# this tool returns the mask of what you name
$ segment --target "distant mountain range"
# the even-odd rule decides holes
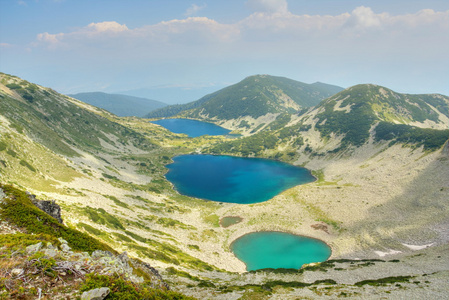
[[[121,94],[144,98],[152,99],[156,99],[162,102],[166,103],[170,105],[179,104],[183,104],[194,101],[201,98],[205,95],[212,93],[228,85],[224,84],[216,85],[212,84],[205,86],[160,86],[145,88],[136,89],[130,90],[108,91],[108,93],[117,94]]]
[[[143,98],[120,94],[111,94],[100,92],[85,92],[87,93],[70,94],[69,96],[84,102],[106,110],[120,117],[131,116],[142,117],[150,111],[167,106],[167,104],[159,101]]]
[[[268,113],[280,113],[285,112],[292,113],[306,107],[311,107],[316,105],[326,98],[333,95],[338,92],[344,89],[340,87],[321,83],[308,84],[282,77],[278,77],[267,75],[255,75],[246,78],[240,82],[203,97],[196,101],[185,104],[168,106],[151,112],[144,117],[148,118],[169,117],[176,115],[193,118],[228,120],[246,116],[257,118]]]

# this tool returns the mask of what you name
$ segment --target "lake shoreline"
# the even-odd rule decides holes
[[[263,269],[300,269],[303,265],[313,263],[320,263],[329,259],[332,254],[332,248],[323,241],[317,238],[281,231],[255,231],[243,235],[232,241],[229,247],[236,257],[244,263],[248,272]],[[270,265],[266,265],[255,269],[248,270],[248,263],[244,261],[250,260],[254,265],[254,258],[257,257],[257,251],[266,253],[263,261],[264,265],[271,258]],[[287,252],[283,251],[282,256],[276,258],[277,250],[275,251],[269,247],[279,247],[284,243],[283,249],[288,250]],[[245,247],[252,246],[251,255],[242,254],[249,250],[242,251],[240,247]],[[262,245],[257,242],[266,239],[268,243]],[[284,260],[288,258],[289,263],[286,265]],[[297,244],[292,244],[294,238]],[[257,245],[251,245],[255,240]],[[273,238],[277,242],[273,244]],[[292,259],[297,262],[291,263]],[[319,252],[317,248],[320,248]]]

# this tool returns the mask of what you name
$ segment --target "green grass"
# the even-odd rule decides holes
[[[116,229],[120,229],[124,230],[125,228],[118,218],[106,212],[103,208],[99,208],[97,209],[87,206],[83,208],[82,207],[82,211],[89,217],[92,222],[110,227]]]
[[[102,195],[105,197],[111,200],[117,205],[124,208],[130,209],[128,204],[125,203],[121,201],[114,196],[106,195]]]
[[[49,242],[56,246],[61,244],[56,237],[48,234],[41,233],[37,234],[19,233],[15,233],[11,234],[0,234],[0,247],[4,247],[12,251],[18,251],[28,246],[36,244],[40,242],[46,243]]]
[[[366,280],[360,281],[353,284],[356,286],[370,285],[373,286],[382,286],[391,284],[404,282],[406,283],[410,282],[410,280],[415,277],[413,276],[395,276],[391,277],[387,277],[378,279]]]
[[[115,300],[135,300],[139,299],[184,300],[195,299],[176,292],[162,289],[157,289],[153,288],[152,284],[148,281],[138,285],[126,280],[122,277],[116,275],[112,276],[100,275],[91,273],[87,275],[86,279],[80,290],[82,292],[98,288],[105,287],[110,288],[110,292],[106,299]]]
[[[30,234],[45,234],[56,238],[61,237],[66,240],[71,248],[75,250],[91,252],[98,249],[103,250],[114,251],[113,249],[86,234],[70,228],[61,224],[55,219],[34,206],[26,194],[22,191],[9,185],[2,185],[0,186],[9,197],[4,199],[3,203],[0,204],[1,209],[0,214],[1,218],[7,220]]]
[[[220,220],[218,215],[214,214],[206,214],[208,215],[204,216],[203,217],[204,222],[208,223],[215,227],[220,227],[219,220]]]

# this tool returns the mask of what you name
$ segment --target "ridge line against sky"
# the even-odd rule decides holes
[[[129,1],[109,0],[90,1],[86,0],[0,0],[0,70],[55,89],[63,93],[95,91],[111,92],[137,90],[157,96],[156,100],[180,103],[194,100],[205,94],[237,82],[252,74],[267,74],[286,77],[308,83],[319,81],[346,87],[361,83],[375,83],[404,93],[441,93],[449,96],[449,1],[432,0],[428,1],[384,1],[326,0],[306,1],[266,0],[230,1],[133,0]],[[181,91],[177,95],[167,92],[174,89]]]

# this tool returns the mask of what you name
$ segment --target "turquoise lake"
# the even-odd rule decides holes
[[[328,259],[331,254],[331,249],[327,244],[319,240],[302,236],[281,232],[267,231],[269,232],[254,232],[243,236],[239,238],[232,243],[231,248],[237,258],[245,263],[248,271],[270,268],[276,269],[280,268],[291,269],[298,269],[304,264],[316,262],[322,262]]]
[[[157,124],[169,130],[174,133],[181,133],[186,134],[190,137],[196,137],[204,135],[209,135],[213,136],[218,135],[226,135],[230,133],[230,130],[224,128],[214,124],[195,120],[185,119],[162,119],[160,120],[150,122],[156,124]]]
[[[213,201],[244,204],[258,203],[269,200],[278,194],[294,186],[315,181],[310,171],[304,168],[273,160],[254,158],[245,158],[229,156],[199,155],[183,155],[173,158],[174,162],[166,166],[169,170],[165,178],[173,183],[178,192],[184,195]]]

